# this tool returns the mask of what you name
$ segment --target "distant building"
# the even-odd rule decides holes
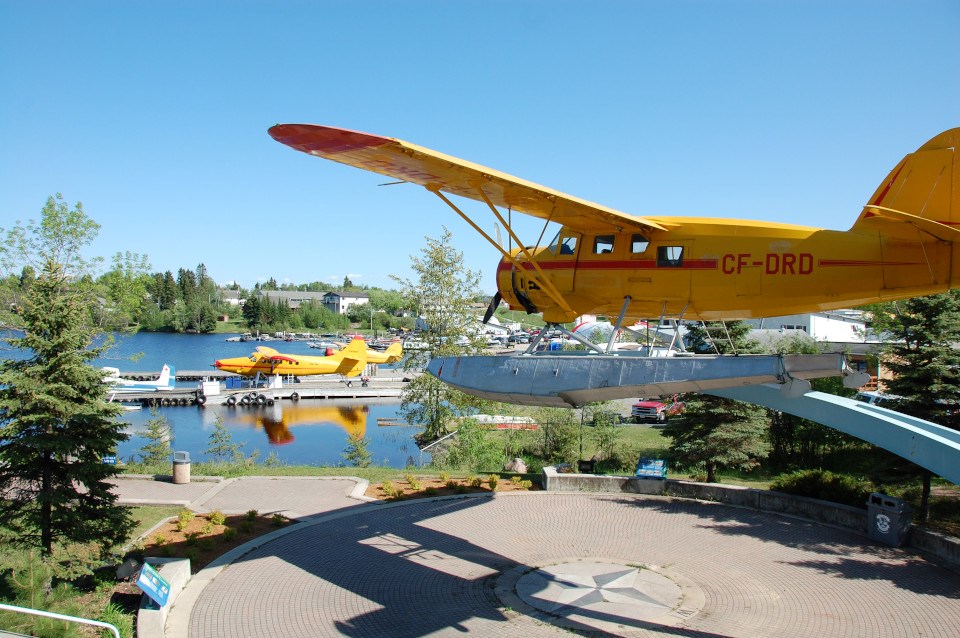
[[[868,372],[874,379],[866,388],[875,390],[877,381],[888,376],[880,361],[871,356],[883,342],[882,338],[868,331],[862,312],[857,310],[838,310],[827,312],[764,318],[746,322],[755,327],[750,336],[763,344],[772,343],[786,335],[804,336],[826,348],[826,351],[845,352],[850,366],[859,371]]]
[[[323,305],[333,312],[339,314],[346,314],[347,310],[353,305],[369,303],[369,294],[360,292],[328,292],[322,294],[322,301]]]
[[[257,294],[260,301],[267,300],[274,304],[286,302],[290,309],[295,310],[301,305],[305,303],[312,303],[316,305],[325,305],[325,295],[330,293],[317,292],[297,291],[267,290],[259,290]]]
[[[862,311],[853,310],[839,310],[828,312],[772,317],[748,321],[755,331],[765,333],[785,333],[789,331],[801,331],[809,336],[813,341],[835,345],[838,349],[860,354],[866,353],[870,348],[876,346],[882,342],[880,338],[868,332]]]
[[[241,298],[241,294],[240,290],[220,289],[220,296],[223,302],[229,305],[236,306],[242,306],[245,300]]]

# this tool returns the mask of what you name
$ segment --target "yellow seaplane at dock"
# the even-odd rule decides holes
[[[368,348],[367,353],[368,363],[375,364],[389,364],[397,362],[402,358],[403,351],[401,342],[394,342],[384,350],[380,351]]]
[[[304,124],[278,124],[268,131],[274,139],[298,151],[425,187],[478,231],[502,255],[497,268],[497,291],[488,310],[488,319],[502,298],[513,308],[539,314],[554,328],[585,314],[613,317],[614,333],[637,320],[682,321],[719,321],[818,312],[937,293],[960,287],[960,127],[940,133],[898,162],[881,182],[847,231],[780,223],[700,217],[636,216],[582,199],[501,172],[398,139],[332,127]],[[674,393],[771,382],[794,388],[793,381],[849,373],[845,366],[791,356],[769,357],[769,367],[758,359],[726,357],[671,362],[613,352],[613,338],[604,346],[567,333],[598,357],[591,359],[569,353],[536,355],[537,338],[523,357],[434,359],[427,369],[437,377],[468,392],[496,400],[540,404],[572,404],[623,397]],[[481,202],[510,236],[507,248],[489,236],[450,196]],[[524,243],[510,225],[513,211],[544,221],[540,237],[553,240]],[[848,386],[863,380],[858,375],[846,374]],[[559,226],[557,233],[548,232],[551,222]]]
[[[402,358],[403,350],[401,342],[394,342],[384,350],[376,350],[368,347],[366,348],[367,362],[371,364],[388,364],[397,362]],[[334,356],[338,352],[333,345],[324,349],[325,357]],[[343,348],[343,344],[339,343],[333,344],[338,347]],[[361,338],[356,341],[363,341]]]
[[[361,339],[356,339],[342,349],[328,356],[319,356],[283,354],[272,348],[260,345],[250,356],[216,360],[214,365],[217,369],[238,374],[246,377],[279,375],[310,376],[315,375],[338,374],[351,377],[361,374],[368,363],[378,363],[371,360],[365,342]],[[387,352],[374,354],[382,358],[386,356]]]

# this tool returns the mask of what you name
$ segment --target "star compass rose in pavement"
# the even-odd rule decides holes
[[[560,624],[586,626],[616,633],[632,626],[640,627],[648,623],[675,625],[697,613],[702,605],[702,594],[697,587],[685,579],[667,573],[662,568],[593,561],[574,561],[544,567],[527,572],[516,581],[515,593],[526,604],[551,616],[569,621]]]

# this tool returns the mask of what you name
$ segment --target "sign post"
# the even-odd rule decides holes
[[[147,563],[144,563],[136,583],[139,588],[156,603],[159,607],[163,607],[167,602],[170,590],[170,584],[151,566]]]

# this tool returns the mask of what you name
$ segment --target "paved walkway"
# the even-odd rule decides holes
[[[336,510],[285,529],[257,547],[240,550],[194,577],[171,610],[167,636],[211,637],[436,636],[569,636],[556,623],[587,633],[602,625],[607,636],[694,636],[700,638],[843,636],[953,638],[960,626],[960,575],[927,562],[909,551],[880,546],[858,535],[799,520],[711,503],[629,495],[522,493],[412,501],[393,504],[363,504],[348,497],[344,479],[256,479],[239,479],[216,491],[211,487],[195,501],[206,509],[220,498],[243,509],[271,511],[269,503],[307,515]],[[627,613],[600,598],[627,592],[634,601],[649,595],[663,600],[669,590],[670,618],[653,611]],[[630,588],[609,579],[628,573]],[[573,596],[589,604],[572,613]],[[645,573],[655,590],[640,585]],[[594,584],[580,582],[601,573]],[[280,502],[297,496],[303,503]]]
[[[217,477],[194,477],[190,483],[177,485],[167,480],[159,480],[146,476],[121,477],[113,481],[121,504],[182,505],[201,513],[219,510],[225,514],[239,514],[254,509],[263,514],[280,513],[292,519],[310,518],[362,503],[367,500],[362,496],[368,484],[365,480],[352,477],[248,477],[229,479]]]

